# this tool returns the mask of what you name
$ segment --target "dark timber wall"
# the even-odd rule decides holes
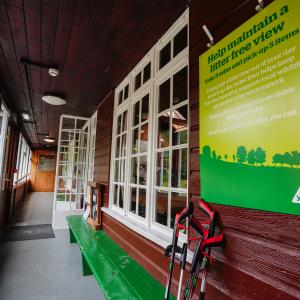
[[[207,299],[211,300],[224,299],[235,299],[239,300],[248,299],[262,300],[291,299],[300,299],[300,218],[295,216],[217,205],[212,206],[221,213],[220,226],[226,237],[226,248],[212,252],[216,258],[213,262],[209,273],[207,289]],[[190,60],[189,64],[190,72],[189,84],[190,100],[190,158],[189,197],[194,201],[198,201],[200,192],[199,147],[199,77],[198,59],[200,54],[207,50],[207,38],[202,29],[203,24],[207,25],[217,41],[224,37],[256,13],[254,8],[257,4],[257,0],[222,0],[191,0],[189,4],[190,10]],[[163,255],[163,249],[143,237],[132,231],[109,216],[104,214],[103,219],[103,227],[114,240],[163,284],[165,284],[167,265],[168,261]],[[109,183],[109,173],[113,102],[113,93],[109,93],[98,108],[98,118],[94,180]],[[108,204],[106,196],[105,207]],[[272,1],[265,1],[266,5]],[[175,278],[179,277],[175,273]]]
[[[295,216],[217,205],[212,206],[220,212],[222,230],[226,237],[226,247],[224,251],[213,252],[217,259],[210,271],[208,282],[208,293],[209,299],[260,299],[264,300],[273,299],[300,299],[300,218]],[[254,8],[258,1],[241,1],[235,0],[227,1],[213,0],[207,1],[191,0],[189,4],[190,10],[190,83],[190,151],[191,155],[190,166],[190,198],[195,201],[199,200],[201,174],[199,170],[199,76],[199,55],[207,50],[208,39],[201,28],[204,24],[210,29],[217,42],[226,36],[256,13]],[[272,1],[264,1],[266,5]]]

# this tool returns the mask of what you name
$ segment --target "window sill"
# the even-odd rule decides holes
[[[167,246],[171,244],[172,240],[172,235],[168,235],[164,234],[161,232],[152,228],[148,228],[147,226],[140,223],[127,216],[125,216],[121,213],[111,208],[107,208],[103,207],[100,209],[105,213],[113,218],[133,231],[144,237],[154,243],[165,249]],[[193,255],[192,251],[188,250],[187,257],[187,263],[191,263]],[[182,244],[182,239],[180,239],[179,244]]]

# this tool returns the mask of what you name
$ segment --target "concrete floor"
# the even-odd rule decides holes
[[[22,205],[19,209],[15,214],[14,219],[12,223],[13,226],[21,226],[43,224],[51,224],[52,222],[53,193],[47,192],[34,192],[32,193],[28,193],[25,200]]]
[[[69,243],[68,230],[58,230],[54,231],[56,238],[25,241],[20,241],[4,243],[0,244],[0,300],[66,300],[70,299],[74,300],[91,299],[105,299],[94,277],[92,276],[83,277],[81,271],[81,255],[78,245]],[[15,225],[31,225],[51,223],[52,215],[52,193],[31,193],[27,199],[21,213],[16,214]]]

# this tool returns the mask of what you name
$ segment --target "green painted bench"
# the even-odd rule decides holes
[[[97,231],[92,229],[89,224],[84,221],[81,216],[75,215],[66,217],[69,226],[70,238],[70,243],[78,243],[80,247],[82,256],[82,263],[83,275],[94,275],[106,299],[119,300],[131,299],[129,300],[139,299],[160,300],[164,299],[164,287],[156,280],[141,266],[134,260],[123,250],[102,230]]]

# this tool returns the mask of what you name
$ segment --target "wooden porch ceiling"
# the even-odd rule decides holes
[[[59,116],[63,113],[72,115],[89,116],[95,111],[98,104],[110,90],[114,89],[123,78],[146,53],[180,15],[186,8],[187,0],[45,0],[0,0],[0,87],[11,109],[16,112],[19,117],[22,111],[28,111],[32,120],[37,123],[22,123],[23,128],[33,148],[41,147],[44,143],[43,138],[36,133],[48,133],[57,139],[58,133]],[[59,69],[60,75],[55,78],[49,76],[47,69],[34,66],[28,66],[30,87],[33,105],[31,105],[26,82],[25,71],[20,61],[21,59],[47,66],[53,66]],[[44,103],[40,97],[47,93],[64,96],[68,104],[57,107]]]

